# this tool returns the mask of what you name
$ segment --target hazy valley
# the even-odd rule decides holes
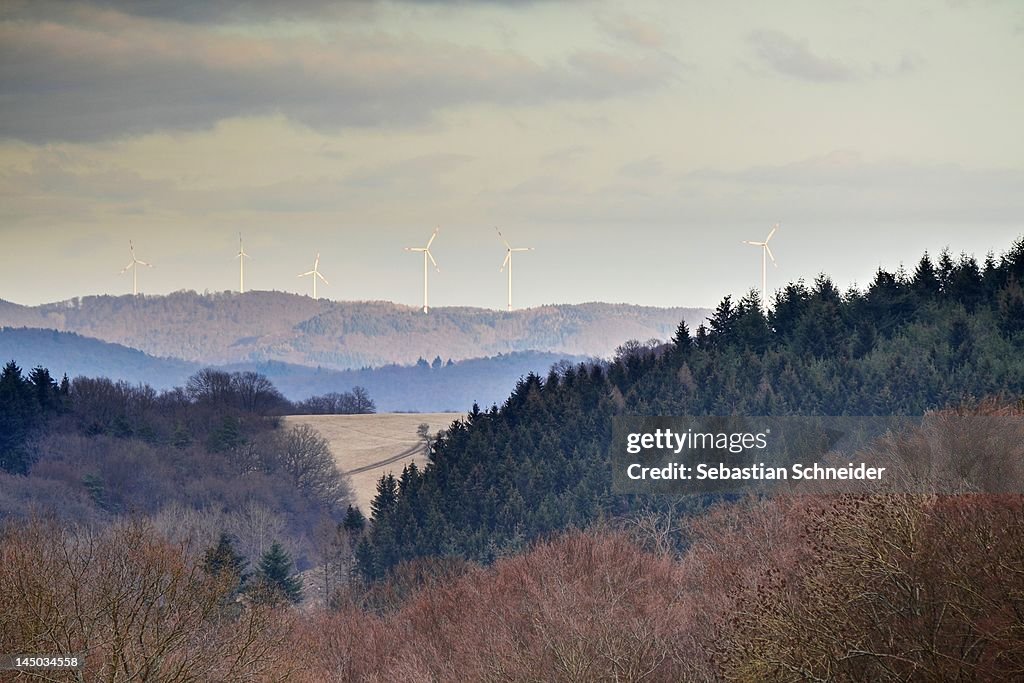
[[[608,357],[625,339],[669,339],[681,318],[695,327],[709,311],[695,308],[660,308],[620,304],[595,303],[545,306],[509,312],[465,307],[435,308],[426,316],[419,308],[384,302],[338,302],[279,292],[224,293],[203,295],[192,292],[179,292],[165,296],[93,296],[31,307],[0,301],[0,327],[27,327],[70,332],[143,351],[152,356],[178,359],[206,365],[278,362],[340,370],[396,364],[410,365],[421,357],[460,360],[523,351],[540,351],[567,356]]]

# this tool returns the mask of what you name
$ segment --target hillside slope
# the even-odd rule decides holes
[[[376,492],[376,485],[380,477],[390,472],[398,474],[407,465],[414,462],[421,467],[425,464],[425,445],[416,432],[421,424],[427,424],[431,435],[450,426],[453,421],[461,417],[462,413],[423,413],[419,414],[335,415],[302,415],[285,417],[286,425],[309,425],[318,431],[329,443],[339,470],[345,474],[355,502],[363,511],[369,511],[369,505]]]
[[[0,328],[0,362],[14,361],[23,368],[46,367],[59,375],[97,377],[126,381],[132,384],[145,383],[157,389],[167,389],[184,384],[188,377],[200,369],[201,365],[177,359],[157,358],[135,349],[75,334],[48,329],[14,328]]]
[[[1024,260],[1023,239],[999,260],[991,258],[982,265],[967,255],[956,262],[945,253],[935,263],[925,254],[913,274],[879,272],[866,290],[841,293],[827,277],[784,287],[767,317],[755,292],[736,303],[727,296],[693,337],[683,328],[665,351],[638,347],[607,365],[585,365],[559,373],[525,378],[499,409],[472,412],[435,445],[427,469],[406,475],[378,500],[370,538],[359,552],[364,576],[379,579],[400,562],[421,556],[457,554],[486,562],[569,526],[584,527],[595,520],[625,514],[643,505],[658,505],[657,497],[613,495],[609,459],[613,417],[617,415],[921,415],[930,410],[967,404],[986,396],[1016,401],[1024,394]]]
[[[30,327],[66,331],[138,349],[153,356],[174,358],[209,365],[274,361],[339,370],[397,364],[413,364],[421,357],[461,360],[524,351],[541,351],[571,356],[608,356],[625,339],[667,338],[682,318],[693,326],[707,316],[705,309],[659,308],[600,303],[548,306],[511,312],[469,308],[438,308],[425,315],[416,308],[385,302],[337,302],[278,292],[227,293],[202,295],[192,292],[180,292],[165,296],[93,296],[29,308],[0,300],[0,327]]]
[[[560,361],[578,361],[582,358],[551,353],[519,352],[488,358],[467,359],[437,368],[393,365],[372,369],[338,371],[277,362],[228,364],[220,367],[230,371],[254,370],[267,376],[288,399],[298,401],[314,395],[349,391],[356,386],[365,387],[381,412],[431,412],[468,409],[475,401],[484,406],[503,401],[519,378],[532,372],[544,372]],[[159,390],[182,386],[190,376],[205,366],[181,360],[153,357],[134,349],[70,333],[36,329],[2,328],[0,332],[0,364],[12,360],[23,368],[47,367],[58,375],[103,377],[135,384],[147,384]]]

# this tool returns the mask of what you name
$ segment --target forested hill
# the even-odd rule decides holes
[[[233,363],[220,368],[236,372],[255,371],[271,379],[286,398],[299,402],[314,395],[352,391],[357,385],[367,390],[381,412],[440,412],[463,411],[475,401],[487,404],[503,401],[519,378],[531,372],[545,372],[553,365],[581,359],[551,353],[524,351],[497,356],[446,363],[435,357],[432,363],[423,362],[406,366],[391,365],[370,369],[338,371],[277,362],[255,363]],[[14,361],[24,368],[47,367],[60,375],[110,378],[132,384],[145,384],[158,390],[167,390],[184,383],[204,366],[176,359],[156,358],[137,350],[69,333],[38,329],[0,328],[0,362]]]
[[[426,316],[417,308],[385,302],[337,302],[278,292],[202,294],[181,292],[165,296],[94,296],[28,308],[0,300],[0,327],[27,327],[67,331],[140,350],[152,356],[174,358],[209,365],[273,361],[334,369],[346,369],[395,364],[414,364],[419,357],[461,360],[524,351],[542,351],[567,356],[609,356],[622,339],[668,338],[681,317],[695,324],[707,317],[707,309],[667,309],[618,304],[553,305],[510,312],[471,308],[435,308]]]
[[[863,415],[915,414],[984,397],[1020,398],[1024,387],[1024,239],[999,258],[923,258],[911,274],[880,271],[865,291],[840,292],[828,277],[784,287],[765,316],[755,293],[737,302],[724,298],[706,325],[693,332],[683,323],[671,344],[657,349],[638,344],[625,345],[615,361],[606,365],[581,365],[563,372],[524,378],[501,408],[473,412],[438,439],[425,470],[406,470],[398,480],[382,479],[373,507],[373,531],[357,552],[363,574],[379,578],[401,560],[428,555],[457,554],[488,561],[550,532],[627,512],[640,501],[612,495],[608,451],[613,415],[786,414]]]

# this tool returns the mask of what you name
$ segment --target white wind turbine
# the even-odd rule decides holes
[[[138,266],[154,267],[153,265],[147,262],[137,259],[135,255],[133,242],[130,239],[130,244],[131,262],[119,273],[124,274],[129,270],[133,270],[133,295],[137,297],[138,293],[137,278]]]
[[[762,306],[767,309],[767,261],[770,257],[773,264],[777,269],[777,263],[768,244],[778,229],[780,223],[776,223],[772,227],[770,232],[763,242],[743,241],[744,244],[761,247],[762,249]]]
[[[429,302],[428,259],[434,266],[438,273],[440,269],[438,265],[430,251],[430,247],[437,236],[440,228],[436,228],[425,247],[419,248],[406,247],[404,251],[415,252],[422,252],[424,256],[423,262],[424,264],[424,298],[423,311],[425,314],[429,312]]]
[[[317,300],[317,278],[321,280],[326,284],[330,283],[320,274],[318,269],[320,257],[320,253],[318,252],[315,259],[314,265],[312,270],[298,275],[297,277],[302,277],[311,276],[313,281],[313,298]]]
[[[512,259],[513,253],[519,252],[534,251],[533,247],[525,248],[513,248],[503,236],[499,229],[496,227],[497,234],[506,247],[507,251],[505,259],[499,271],[503,271],[507,266],[508,270],[508,309],[510,312],[513,308],[512,303]]]
[[[239,290],[240,294],[244,294],[244,260],[247,258],[251,258],[244,250],[242,238],[242,234],[239,232],[239,251],[236,257],[239,259],[240,271],[240,285]]]

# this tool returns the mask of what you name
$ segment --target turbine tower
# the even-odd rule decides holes
[[[245,291],[244,286],[244,260],[247,258],[251,258],[244,250],[241,233],[239,233],[239,251],[236,257],[239,259],[240,271],[240,282],[239,293],[243,295]]]
[[[129,270],[133,270],[133,296],[137,296],[138,294],[137,278],[138,266],[154,267],[153,265],[147,262],[137,259],[135,255],[133,242],[130,239],[130,244],[131,262],[119,272],[123,274]]]
[[[440,231],[436,227],[426,246],[421,248],[416,248],[406,247],[404,251],[415,252],[422,252],[424,256],[423,260],[424,270],[424,296],[423,311],[426,315],[429,311],[429,286],[428,275],[429,271],[428,264],[428,259],[434,266],[438,273],[440,269],[438,265],[430,251],[430,247]]]
[[[513,253],[519,252],[534,251],[533,247],[525,248],[513,248],[503,236],[499,229],[495,227],[500,240],[505,244],[507,251],[505,259],[499,271],[502,272],[507,266],[508,270],[508,310],[513,311],[512,298],[512,259]]]
[[[777,263],[768,244],[778,229],[780,223],[776,223],[772,227],[770,232],[763,242],[744,241],[743,243],[748,245],[757,246],[762,248],[762,305],[766,310],[768,305],[767,296],[767,261],[770,257],[773,264],[777,269]]]
[[[318,270],[320,255],[318,251],[315,260],[314,265],[312,270],[298,275],[297,277],[302,277],[311,276],[313,283],[313,298],[317,300],[317,278],[321,280],[326,284],[330,283],[320,274]]]

